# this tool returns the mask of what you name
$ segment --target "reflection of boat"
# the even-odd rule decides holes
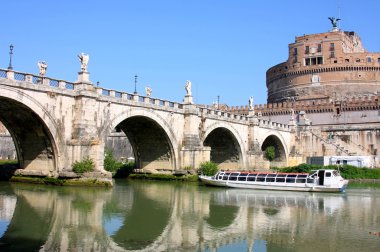
[[[334,170],[317,170],[310,174],[306,173],[284,173],[262,172],[234,171],[220,171],[213,176],[200,176],[201,181],[209,185],[226,187],[256,189],[275,190],[302,191],[325,192],[343,192],[348,184],[348,180],[343,179],[338,171]]]

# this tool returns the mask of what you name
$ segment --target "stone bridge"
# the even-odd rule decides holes
[[[289,154],[293,140],[292,127],[262,119],[252,111],[246,116],[226,112],[210,107],[194,104],[191,95],[185,95],[183,104],[141,95],[105,89],[92,84],[88,72],[78,72],[78,79],[75,83],[50,78],[45,76],[13,71],[12,69],[0,69],[0,120],[9,131],[14,141],[21,169],[17,172],[24,175],[47,176],[56,177],[71,171],[73,162],[89,157],[94,160],[97,172],[107,174],[103,167],[104,153],[106,138],[114,131],[125,133],[133,148],[137,168],[148,170],[157,170],[161,169],[176,170],[198,168],[200,163],[210,160],[219,164],[222,169],[268,168],[270,163],[263,158],[263,151],[269,144],[276,147],[276,161],[286,166],[290,161]]]

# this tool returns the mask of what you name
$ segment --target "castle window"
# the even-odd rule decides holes
[[[372,58],[371,57],[367,57],[367,62],[370,63],[372,62]]]
[[[357,57],[356,62],[360,62],[360,59],[358,58]]]
[[[305,49],[305,54],[309,54],[309,46],[306,46]]]
[[[317,51],[317,52],[321,52],[322,50],[322,44],[318,44]]]
[[[335,53],[336,52],[332,51],[330,53],[330,58],[335,58]]]
[[[334,51],[335,49],[335,44],[334,43],[330,43],[330,51]]]
[[[348,64],[349,60],[350,59],[345,59],[345,63],[346,61]]]
[[[378,58],[378,63],[380,63],[380,58]]]
[[[318,57],[317,60],[317,64],[323,64],[323,57]]]
[[[297,55],[298,53],[298,52],[297,48],[294,48],[294,55]]]

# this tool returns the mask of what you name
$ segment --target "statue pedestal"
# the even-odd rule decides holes
[[[184,104],[193,104],[193,100],[191,99],[194,98],[190,95],[186,95],[184,99]]]
[[[78,78],[77,83],[83,83],[92,84],[92,82],[90,80],[90,73],[86,71],[87,72],[85,72],[81,71],[83,72],[78,72]]]

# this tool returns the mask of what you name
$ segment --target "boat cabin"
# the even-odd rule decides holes
[[[334,177],[340,177],[339,171],[334,170],[318,170],[311,173],[283,173],[261,172],[248,172],[240,171],[242,172],[234,171],[220,171],[214,176],[216,180],[234,181],[249,182],[265,182],[286,183],[316,183],[319,185],[331,185],[333,181]]]

